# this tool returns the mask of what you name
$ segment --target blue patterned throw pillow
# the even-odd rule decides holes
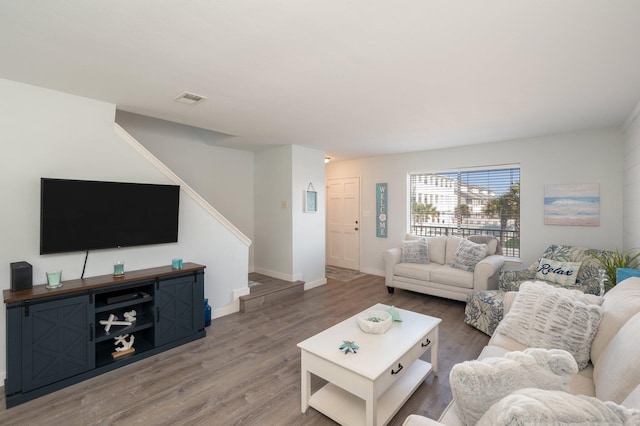
[[[428,244],[426,238],[421,238],[414,240],[407,240],[402,242],[402,256],[401,261],[404,263],[420,263],[424,264],[429,263],[428,250]]]
[[[546,281],[565,286],[575,285],[577,277],[581,264],[581,262],[564,262],[541,258],[536,273],[536,279]]]
[[[462,239],[455,252],[450,264],[454,268],[463,270],[473,272],[475,267],[478,262],[486,257],[487,253],[487,244],[478,244],[466,239]]]

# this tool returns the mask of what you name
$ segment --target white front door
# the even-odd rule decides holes
[[[359,248],[360,244],[359,236],[360,224],[360,178],[333,178],[327,179],[327,245],[326,261],[328,265],[355,270],[359,270],[360,264]]]

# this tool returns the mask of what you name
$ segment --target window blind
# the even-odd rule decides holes
[[[516,166],[503,167],[428,173],[414,173],[408,175],[408,214],[409,232],[416,235],[434,236],[439,235],[455,235],[463,237],[476,234],[499,237],[505,256],[519,257],[520,223],[520,168]]]

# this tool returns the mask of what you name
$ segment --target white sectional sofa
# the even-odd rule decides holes
[[[452,262],[460,252],[459,247],[462,241],[466,240],[464,244],[473,241],[472,237],[466,239],[451,236],[419,237],[407,233],[401,247],[397,247],[384,251],[382,255],[385,263],[385,283],[390,294],[397,288],[408,290],[455,300],[466,301],[468,293],[493,289],[497,289],[499,273],[504,263],[504,257],[495,253],[499,248],[497,239],[483,236],[475,241],[486,241],[486,252],[478,262],[469,270],[464,270],[459,267],[452,266]],[[426,240],[428,262],[413,259],[406,261],[406,251],[408,246],[421,238]]]
[[[640,278],[633,277],[625,280],[618,284],[601,299],[601,318],[591,342],[586,348],[589,359],[587,366],[576,373],[568,376],[568,390],[541,390],[535,386],[526,386],[533,389],[516,390],[491,405],[477,424],[505,424],[504,419],[500,420],[500,415],[511,418],[525,415],[526,406],[513,406],[522,400],[523,395],[546,395],[553,403],[551,409],[538,401],[528,405],[536,418],[552,414],[554,409],[565,412],[557,415],[576,415],[572,424],[640,424],[640,346]],[[527,345],[503,334],[508,328],[499,326],[477,359],[486,363],[492,362],[510,352],[527,350]],[[454,399],[438,421],[417,415],[411,415],[405,421],[404,426],[443,425],[465,425],[465,417],[459,402]],[[505,318],[500,322],[514,322],[507,320],[507,315],[520,315],[522,303],[518,292],[507,292],[505,300]],[[581,330],[587,327],[585,323],[575,326],[576,320],[569,328]],[[477,377],[468,381],[470,388],[482,380]],[[573,331],[568,330],[560,342],[564,342]],[[529,421],[525,424],[542,424],[548,421]],[[566,414],[567,409],[574,410],[573,414]],[[455,397],[456,392],[452,381],[452,391]],[[478,395],[485,393],[476,391],[472,394]],[[454,374],[455,365],[451,374],[452,380]],[[606,415],[616,415],[608,419]],[[615,416],[621,416],[619,422]],[[567,424],[562,421],[555,424]]]

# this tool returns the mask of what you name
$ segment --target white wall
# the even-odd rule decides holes
[[[225,148],[213,145],[216,141],[230,136],[206,130],[122,111],[116,111],[116,122],[120,125],[205,199],[247,237],[253,240],[254,214],[254,189],[253,152]],[[249,270],[253,270],[253,245],[249,253]]]
[[[0,275],[6,278],[1,281],[0,288],[10,289],[9,262],[26,261],[34,266],[34,284],[45,283],[45,270],[63,269],[63,280],[80,278],[85,253],[39,256],[40,177],[47,177],[123,181],[147,183],[170,183],[169,179],[143,157],[124,139],[114,133],[115,106],[109,104],[7,80],[0,79],[0,139],[3,143],[0,158],[0,193],[3,200],[0,222],[2,241],[0,248]],[[169,264],[173,256],[205,265],[205,295],[213,306],[215,317],[237,310],[237,302],[231,297],[234,290],[247,287],[248,246],[211,217],[201,206],[182,191],[181,196],[179,235],[179,243],[90,252],[85,277],[111,274],[114,260],[125,260],[126,271]],[[0,370],[6,366],[6,322],[5,308],[3,303],[0,309]]]
[[[325,272],[325,179],[324,152],[293,145],[292,150],[292,212],[293,232],[292,239],[293,267],[294,275],[305,281],[305,290],[326,283]],[[317,213],[304,212],[304,191],[309,188],[310,182],[317,193]]]
[[[324,152],[305,148],[298,146],[288,145],[261,150],[254,154],[255,174],[255,239],[255,271],[274,277],[290,281],[305,280],[305,289],[326,283],[324,272],[324,228],[325,224],[324,207]],[[311,181],[318,192],[319,208],[317,213],[302,213],[302,194]]]
[[[255,201],[254,208],[254,271],[288,281],[296,281],[293,276],[292,229],[293,224],[291,215],[292,203],[292,184],[291,180],[292,170],[292,146],[280,146],[259,151],[254,154],[254,186]]]
[[[407,204],[406,181],[408,173],[424,171],[430,172],[469,167],[519,163],[521,168],[521,265],[510,263],[510,267],[529,266],[549,244],[562,244],[607,249],[620,248],[622,244],[622,135],[619,129],[606,129],[596,131],[564,134],[513,141],[491,143],[350,161],[338,161],[329,163],[326,168],[326,178],[360,176],[362,192],[361,271],[384,276],[384,267],[381,255],[383,250],[398,245],[407,229],[406,208]],[[601,199],[601,225],[597,227],[565,226],[548,226],[543,223],[543,201],[545,184],[569,184],[574,183],[599,183]],[[388,183],[388,216],[389,238],[375,238],[375,183]]]
[[[640,101],[627,120],[624,127],[624,161],[623,165],[624,175],[623,179],[624,183],[623,230],[624,228],[623,246],[624,250],[640,249]]]

